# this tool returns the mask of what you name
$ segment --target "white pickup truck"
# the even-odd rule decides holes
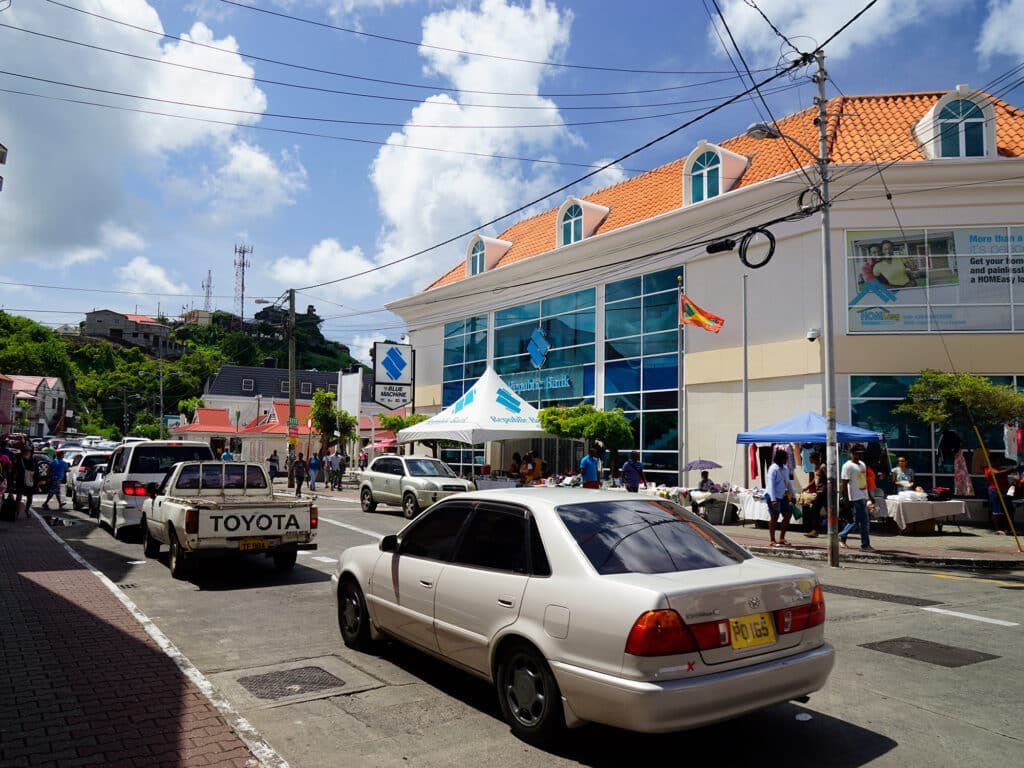
[[[143,505],[141,525],[145,557],[158,557],[162,543],[170,546],[169,565],[173,578],[183,578],[189,561],[200,555],[230,552],[255,552],[271,556],[278,570],[289,570],[294,566],[298,550],[316,549],[315,541],[318,525],[318,511],[311,501],[289,496],[275,496],[269,477],[260,464],[214,461],[191,461],[174,464],[160,484],[150,483],[146,488],[148,496]]]

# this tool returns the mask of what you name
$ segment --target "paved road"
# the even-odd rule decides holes
[[[388,645],[378,657],[355,653],[343,647],[337,632],[330,577],[340,551],[399,529],[405,522],[397,511],[362,514],[354,500],[321,499],[320,550],[303,556],[292,574],[279,575],[266,560],[250,558],[201,564],[189,582],[170,579],[165,559],[144,561],[139,543],[119,542],[82,516],[80,524],[56,529],[72,546],[119,585],[295,768],[312,768],[355,761],[365,766],[502,766],[621,765],[644,756],[695,755],[694,744],[714,751],[721,765],[796,766],[947,766],[969,761],[973,768],[1016,765],[1024,751],[1024,714],[1020,705],[1024,666],[1024,573],[948,574],[864,565],[834,569],[812,562],[827,587],[828,637],[838,650],[838,665],[827,687],[805,705],[789,704],[696,732],[650,737],[592,725],[571,733],[557,753],[540,752],[514,739],[501,721],[494,692],[484,684],[408,649]],[[929,649],[896,644],[899,655],[864,646],[903,638],[931,641],[948,648]],[[930,651],[934,659],[906,658]]]

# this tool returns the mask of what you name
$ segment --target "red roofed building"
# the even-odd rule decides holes
[[[190,422],[171,429],[170,434],[174,437],[191,440],[208,441],[218,457],[227,448],[231,448],[233,454],[238,445],[237,436],[239,429],[226,409],[201,407],[196,409]]]
[[[64,431],[67,397],[64,385],[60,377],[52,377],[9,374],[6,382],[0,382],[0,399],[0,411],[4,412],[0,419],[3,423],[15,425],[5,431],[24,431],[32,437],[40,437]],[[29,422],[22,428],[18,422]]]
[[[459,399],[489,364],[521,396],[537,406],[591,403],[602,409],[621,408],[635,428],[634,448],[641,451],[648,478],[669,485],[692,482],[679,468],[698,456],[727,465],[736,459],[735,434],[809,410],[823,411],[823,253],[818,186],[816,108],[779,118],[777,127],[787,138],[755,139],[742,131],[757,115],[740,118],[733,138],[698,141],[692,132],[675,136],[678,159],[602,190],[566,195],[551,209],[513,223],[501,232],[481,231],[433,257],[453,264],[418,293],[387,305],[404,320],[417,355],[416,412],[433,412]],[[838,419],[885,431],[891,449],[907,454],[922,484],[952,486],[952,469],[935,456],[929,430],[892,411],[922,368],[966,370],[998,376],[999,382],[1024,387],[1014,350],[1024,327],[1024,112],[993,95],[958,86],[948,91],[837,97],[826,102],[830,193],[833,330]],[[703,310],[726,319],[720,334],[679,325],[679,289]],[[557,471],[573,470],[573,457],[549,440],[503,446],[504,457],[533,448]],[[766,234],[751,235],[741,261],[739,241],[760,227],[775,239],[771,261]],[[727,239],[737,247],[708,254],[707,244]],[[501,453],[491,446],[486,461],[498,465]],[[744,402],[744,359],[749,394]]]

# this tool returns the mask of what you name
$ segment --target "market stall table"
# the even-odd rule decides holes
[[[914,523],[926,520],[934,519],[938,520],[959,515],[964,515],[966,511],[965,503],[961,500],[933,501],[914,501],[900,498],[896,496],[888,496],[887,501],[888,512],[902,532]]]
[[[521,481],[514,478],[506,478],[486,476],[480,476],[474,480],[478,490],[486,490],[504,488],[515,488],[521,485]]]

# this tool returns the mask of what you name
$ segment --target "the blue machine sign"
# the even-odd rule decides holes
[[[414,380],[414,359],[412,346],[379,342],[374,347],[375,368],[374,401],[391,410],[397,409],[412,402],[412,388]]]

